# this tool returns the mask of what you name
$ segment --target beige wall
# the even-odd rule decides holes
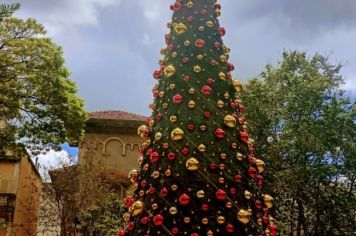
[[[0,162],[0,172],[3,179],[8,179],[11,184],[9,184],[8,193],[16,193],[16,203],[13,223],[6,228],[7,232],[6,236],[29,236],[36,235],[39,209],[39,199],[41,191],[41,179],[38,175],[36,170],[35,170],[28,157],[22,157],[20,162],[8,163]],[[4,230],[0,231],[0,236],[5,236]]]
[[[85,163],[85,154],[84,150],[89,147],[96,159],[101,160],[103,164],[107,170],[116,172],[125,177],[128,175],[129,171],[134,168],[138,168],[138,164],[137,162],[139,147],[141,145],[142,141],[135,133],[131,134],[98,134],[90,133],[85,135],[85,139],[79,144],[80,150],[79,159],[79,163],[81,164]]]
[[[18,162],[0,162],[0,193],[12,193],[16,194],[18,185],[18,180],[20,168],[20,163]]]

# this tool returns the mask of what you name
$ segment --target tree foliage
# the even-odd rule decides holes
[[[97,161],[90,148],[86,150],[80,150],[84,153],[80,156],[85,161],[77,166],[72,166],[67,163],[63,163],[60,168],[51,168],[48,170],[51,176],[47,176],[47,182],[43,188],[43,203],[40,210],[39,229],[39,235],[45,235],[56,233],[65,236],[73,235],[79,231],[83,235],[111,236],[116,234],[119,228],[122,224],[122,212],[123,208],[122,197],[118,188],[117,179],[113,179],[109,180],[102,163]]]
[[[253,79],[246,84],[243,98],[246,104],[247,116],[256,144],[256,153],[268,162],[269,191],[276,193],[277,216],[280,221],[280,234],[286,235],[293,231],[300,235],[304,231],[305,235],[352,235],[356,230],[355,225],[356,205],[355,185],[356,175],[355,144],[356,130],[355,123],[356,117],[355,106],[339,87],[344,82],[339,73],[341,66],[331,64],[326,57],[317,54],[309,58],[306,53],[294,51],[283,53],[282,59],[276,66],[268,65],[258,78]]]
[[[52,143],[56,144],[66,142],[75,142],[81,138],[86,114],[83,108],[83,101],[76,96],[77,90],[76,86],[69,78],[70,74],[65,65],[62,49],[46,36],[46,32],[43,26],[33,19],[20,19],[12,16],[12,13],[18,9],[20,5],[1,5],[0,10],[0,112],[0,146],[20,140],[40,144]]]

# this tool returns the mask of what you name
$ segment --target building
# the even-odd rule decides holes
[[[86,163],[87,154],[85,150],[89,150],[94,159],[101,163],[105,168],[107,174],[116,176],[118,180],[118,184],[122,185],[121,194],[125,195],[125,190],[129,183],[128,182],[127,177],[130,170],[139,167],[137,162],[139,147],[143,141],[137,136],[137,128],[146,122],[147,117],[121,111],[102,111],[100,112],[93,112],[89,114],[89,118],[86,124],[86,133],[84,139],[79,144],[79,165]]]
[[[0,228],[0,236],[29,236],[36,235],[37,231],[37,223],[39,212],[39,200],[41,192],[41,177],[36,167],[27,153],[24,148],[18,147],[13,147],[0,151],[0,217],[6,221],[5,227]]]
[[[137,128],[146,122],[147,118],[143,116],[121,111],[104,111],[100,112],[91,112],[87,121],[84,139],[78,143],[79,152],[78,165],[88,165],[93,163],[101,167],[104,171],[100,177],[100,181],[105,181],[105,183],[109,183],[111,187],[123,197],[129,184],[127,177],[130,170],[139,167],[137,162],[139,147],[143,141],[137,135]],[[39,224],[38,236],[56,236],[61,235],[61,227],[65,226],[71,234],[76,236],[85,235],[92,235],[86,231],[81,225],[77,225],[72,216],[64,222],[58,219],[48,221],[47,217],[41,217]],[[45,209],[49,212],[56,212],[54,202],[50,196],[45,196],[45,191],[44,189],[41,201],[42,205],[41,209]],[[71,174],[71,170],[75,170],[74,166],[71,168],[54,170],[50,173],[52,181],[56,178],[60,178],[63,174],[67,176]],[[60,210],[64,211],[68,208],[69,204],[65,204]],[[79,183],[75,184],[71,183],[73,185],[80,185]],[[61,215],[67,215],[65,212]]]

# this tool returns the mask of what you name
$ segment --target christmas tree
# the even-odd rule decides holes
[[[270,221],[269,212],[273,205],[271,196],[263,193],[263,178],[261,174],[265,171],[265,163],[254,156],[253,139],[249,138],[247,131],[247,123],[243,115],[244,107],[240,99],[242,87],[240,82],[232,79],[233,64],[228,63],[230,49],[223,43],[222,38],[225,34],[225,29],[220,27],[217,19],[221,11],[221,5],[214,0],[178,0],[170,7],[173,12],[172,22],[167,25],[171,32],[164,37],[168,46],[160,51],[164,58],[159,62],[160,68],[152,75],[158,82],[153,88],[154,101],[150,106],[153,112],[146,125],[139,127],[138,134],[147,140],[142,146],[139,159],[141,171],[134,170],[128,175],[133,184],[134,194],[125,198],[125,203],[129,210],[124,217],[127,223],[126,228],[120,231],[118,235],[189,235],[193,236],[214,235],[276,235],[274,223]]]

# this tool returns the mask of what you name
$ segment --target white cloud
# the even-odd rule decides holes
[[[144,33],[142,39],[141,38],[141,43],[144,45],[149,45],[152,41],[150,35],[148,33]]]
[[[349,73],[347,74],[346,74],[344,78],[345,78],[345,84],[341,87],[345,90],[351,92],[356,92],[356,74],[354,73]]]
[[[93,26],[99,25],[99,17],[101,9],[119,5],[122,0],[62,0],[58,1],[38,0],[32,0],[31,3],[27,0],[19,0],[22,6],[21,10],[16,14],[21,17],[35,17],[41,23],[45,25],[48,32],[52,35],[56,34],[69,27],[86,25]],[[13,2],[13,0],[5,0],[5,2]]]
[[[73,164],[73,157],[69,156],[69,154],[64,150],[57,152],[51,150],[46,154],[42,154],[38,156],[39,169],[41,176],[45,179],[46,179],[48,171],[54,169],[63,167],[68,166]],[[34,163],[36,163],[36,158],[33,158]]]
[[[146,19],[152,22],[161,22],[163,17],[164,18],[168,18],[165,16],[170,16],[171,14],[170,10],[168,8],[169,4],[167,4],[167,1],[161,0],[139,0],[139,4],[141,8],[142,7],[144,15]]]

